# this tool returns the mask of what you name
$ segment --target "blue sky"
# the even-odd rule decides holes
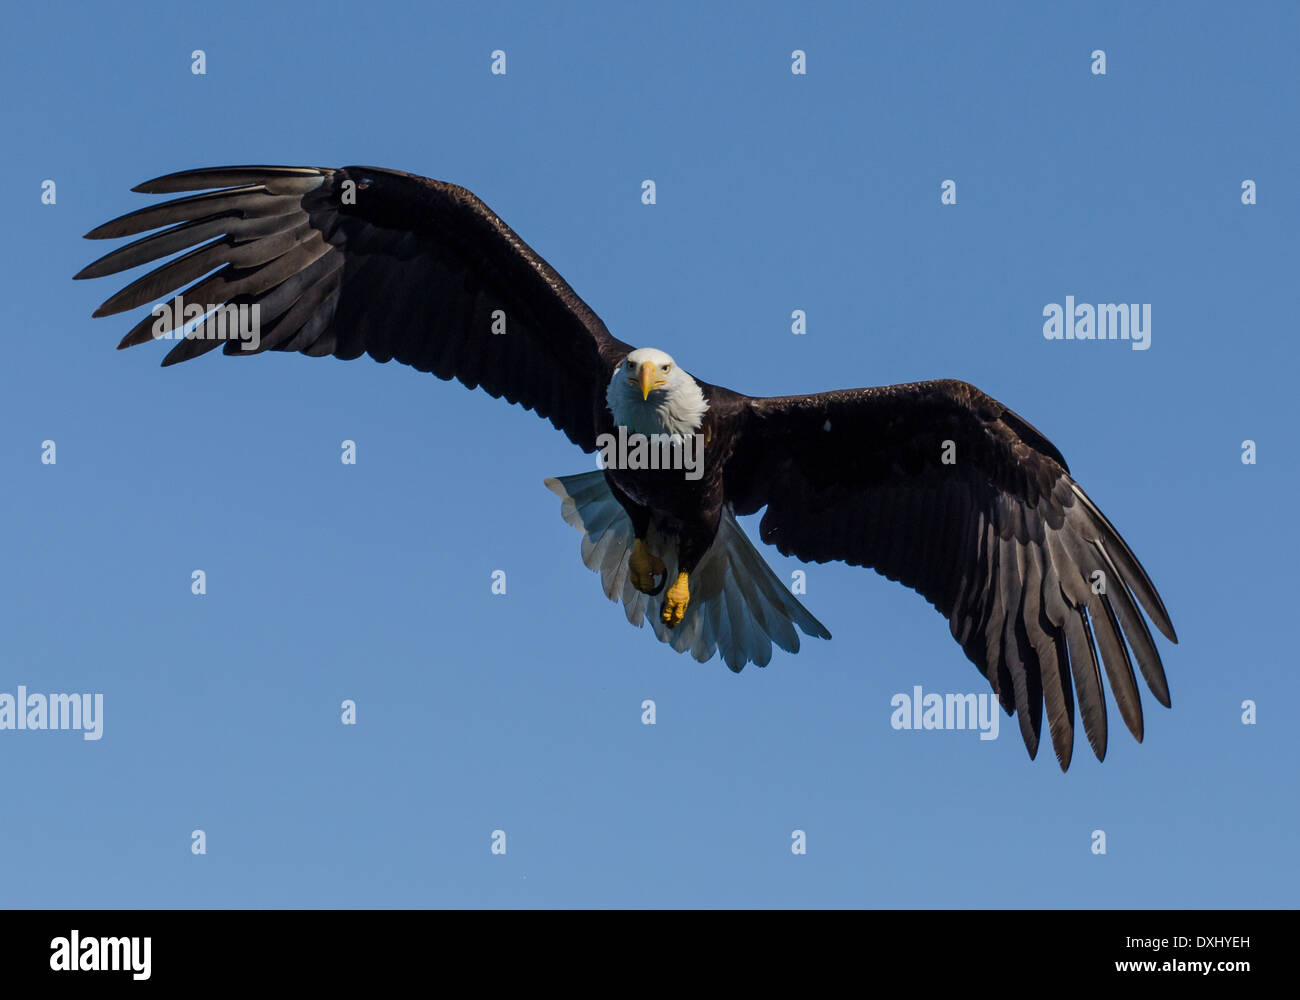
[[[101,692],[104,737],[0,731],[0,905],[26,907],[840,907],[1277,907],[1297,904],[1294,602],[1296,169],[1295,5],[878,5],[228,5],[12,8],[0,44],[8,253],[3,277],[6,362],[1,368],[0,691]],[[950,377],[972,381],[1044,431],[1152,573],[1179,631],[1180,646],[1160,641],[1174,709],[1145,697],[1146,743],[1133,743],[1111,705],[1110,755],[1098,765],[1079,733],[1071,772],[1061,775],[1047,747],[1030,763],[1011,719],[990,742],[970,732],[895,732],[889,700],[899,691],[984,692],[984,683],[925,600],[869,571],[809,566],[805,602],[836,636],[739,674],[671,653],[606,600],[542,479],[595,466],[533,414],[402,367],[273,354],[242,362],[215,355],[162,371],[160,345],[112,350],[136,316],[91,321],[89,313],[121,283],[69,279],[108,247],[79,238],[98,223],[149,202],[129,187],[174,169],[242,162],[385,165],[469,186],[555,266],[622,340],[665,349],[696,376],[757,395]],[[1152,304],[1152,346],[1044,340],[1042,308],[1065,300]],[[339,463],[341,440],[358,442],[357,466]],[[807,310],[808,334],[790,334],[791,310]],[[493,49],[508,53],[505,77],[488,72]],[[807,76],[789,72],[793,49],[807,51]],[[943,180],[957,181],[957,205],[940,205]],[[342,700],[356,700],[357,725],[340,724]],[[207,75],[190,73],[191,50],[206,51]],[[656,701],[657,725],[641,725],[642,700]],[[206,571],[207,595],[190,593],[192,570]],[[799,565],[764,548],[783,578]],[[206,831],[207,854],[190,853],[192,830]],[[640,203],[645,178],[657,182],[657,205]],[[490,594],[495,569],[507,572],[507,595]],[[41,464],[42,441],[56,441],[57,465]],[[806,831],[807,854],[791,854],[792,830]],[[1092,50],[1106,51],[1106,75],[1090,72]],[[1257,703],[1258,725],[1241,724],[1244,700]],[[1258,204],[1241,204],[1243,180],[1256,182]]]

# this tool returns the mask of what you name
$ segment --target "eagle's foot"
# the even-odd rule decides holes
[[[688,574],[682,571],[674,585],[670,588],[665,596],[661,617],[665,625],[670,628],[674,628],[682,622],[690,600]]]
[[[643,540],[637,537],[634,543],[633,550],[629,560],[629,567],[631,582],[636,590],[649,595],[658,595],[666,582],[666,567],[662,560],[650,553]],[[660,577],[659,582],[655,582],[655,577]]]

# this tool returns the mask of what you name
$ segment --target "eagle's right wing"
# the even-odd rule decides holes
[[[94,315],[111,315],[170,297],[187,282],[197,282],[180,293],[185,305],[199,304],[212,316],[167,354],[164,365],[186,360],[223,345],[227,354],[241,354],[252,341],[206,339],[218,329],[215,308],[228,304],[260,307],[257,348],[352,359],[364,353],[383,363],[392,359],[518,403],[548,419],[584,450],[594,450],[611,371],[632,348],[616,339],[567,283],[475,195],[460,187],[396,171],[367,167],[330,168],[246,166],[192,170],[161,177],[133,189],[147,194],[209,191],[144,208],[91,230],[88,239],[117,238],[170,227],[115,250],[82,270],[76,278],[101,277],[188,251],[139,278],[106,301]],[[125,336],[119,347],[142,343],[183,328],[176,309],[170,320],[149,314]]]

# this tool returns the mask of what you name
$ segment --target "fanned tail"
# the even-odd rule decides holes
[[[691,600],[682,623],[671,630],[659,618],[661,599],[636,591],[629,578],[629,560],[635,538],[631,521],[609,489],[602,471],[545,479],[545,485],[563,500],[561,513],[565,521],[583,533],[581,552],[585,566],[600,574],[604,593],[613,601],[622,603],[629,622],[639,627],[648,621],[658,639],[679,652],[688,652],[702,663],[718,652],[731,670],[739,672],[748,661],[764,667],[771,659],[773,643],[791,654],[800,650],[800,639],[795,625],[808,636],[830,639],[830,632],[790,593],[752,544],[728,508],[724,508],[715,540],[690,576]],[[650,551],[664,560],[669,580],[677,577],[677,539],[661,536],[652,528],[646,541]]]

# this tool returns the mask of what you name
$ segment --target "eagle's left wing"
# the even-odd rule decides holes
[[[1099,760],[1104,758],[1108,732],[1100,669],[1103,662],[1121,715],[1139,742],[1144,732],[1140,700],[1127,647],[1131,647],[1151,691],[1163,705],[1170,705],[1164,669],[1138,604],[1168,639],[1177,641],[1165,607],[1146,573],[1113,526],[1073,480],[1060,453],[1030,424],[970,384],[947,380],[791,397],[750,399],[740,415],[742,430],[726,470],[726,493],[739,515],[766,507],[759,535],[787,555],[818,562],[837,560],[868,567],[921,593],[949,619],[952,633],[992,686],[1006,711],[1015,711],[1030,756],[1037,752],[1044,702],[1055,752],[1062,769],[1068,767],[1073,747],[1075,691],[1089,742]]]

